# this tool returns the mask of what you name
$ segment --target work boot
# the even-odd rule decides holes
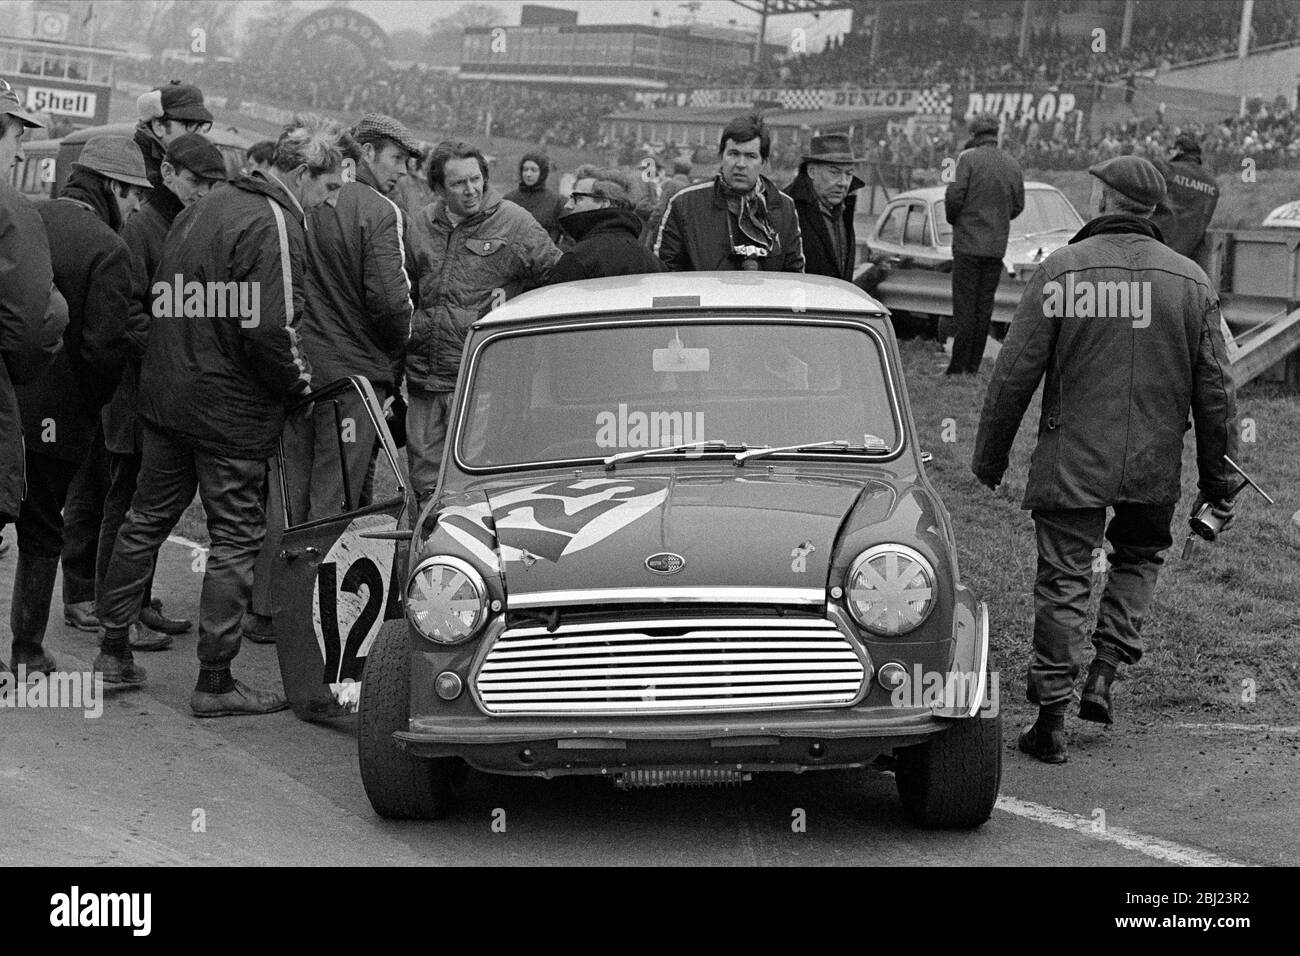
[[[29,673],[39,672],[48,674],[55,669],[55,661],[42,647],[59,564],[59,557],[38,557],[19,551],[13,589],[10,622],[13,639],[11,661],[14,668],[25,664]]]
[[[101,650],[92,665],[91,672],[102,675],[105,683],[112,684],[139,685],[145,683],[146,673],[143,668],[135,664],[129,642],[129,630],[125,628],[106,629],[101,640]]]
[[[1019,750],[1049,764],[1061,764],[1067,761],[1067,746],[1063,714],[1056,714],[1040,709],[1038,720],[1022,732],[1018,741]]]
[[[276,637],[272,617],[247,611],[244,616],[242,624],[242,634],[243,638],[257,644],[268,644],[275,643]]]
[[[65,624],[80,630],[95,633],[99,631],[99,622],[93,600],[84,602],[64,603],[64,616]]]
[[[154,598],[151,603],[142,609],[139,617],[140,623],[153,631],[169,635],[175,635],[185,633],[192,629],[193,625],[192,621],[188,619],[172,619],[165,616],[162,612],[162,601]]]
[[[1078,715],[1081,719],[1109,725],[1113,723],[1111,708],[1111,686],[1116,674],[1116,664],[1096,656],[1090,666],[1082,694]]]
[[[174,639],[168,634],[155,632],[145,628],[138,623],[131,627],[129,642],[129,647],[133,650],[148,652],[162,651],[171,647]]]
[[[218,671],[203,669],[200,675],[198,683],[191,697],[191,709],[196,717],[204,718],[209,717],[269,714],[286,709],[289,705],[284,695],[277,692],[255,690],[234,679],[228,670]]]

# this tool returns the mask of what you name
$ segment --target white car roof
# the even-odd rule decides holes
[[[767,312],[788,308],[794,313],[806,311],[885,314],[885,310],[876,300],[850,283],[822,276],[787,273],[728,271],[665,273],[591,279],[544,287],[524,294],[501,305],[479,320],[480,324],[496,324],[544,318],[624,312],[651,312],[656,309],[695,309],[702,310],[735,309]]]
[[[947,186],[932,186],[914,189],[896,194],[890,199],[891,203],[899,200],[910,199],[915,199],[933,202],[943,199]],[[1055,187],[1048,183],[1037,181],[1028,181],[1024,183],[1025,190],[1036,189],[1044,189],[1059,192]]]

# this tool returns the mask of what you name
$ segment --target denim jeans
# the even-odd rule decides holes
[[[238,654],[241,638],[241,620],[250,598],[254,565],[264,534],[263,487],[266,471],[266,461],[224,457],[197,448],[180,438],[145,426],[141,467],[131,507],[116,539],[98,607],[101,624],[118,633],[138,620],[143,593],[158,551],[197,491],[204,507],[211,544],[203,569],[199,616],[198,658],[203,669],[220,669]]]
[[[134,496],[142,460],[142,454],[123,454],[108,452],[109,487],[103,506],[102,524],[99,529],[95,579],[93,599],[98,601],[103,593],[105,579],[119,530],[124,522]],[[153,576],[152,571],[142,594],[142,609],[148,606],[152,597],[152,584]]]
[[[1175,505],[1116,504],[1112,520],[1106,525],[1106,508],[1032,511],[1037,537],[1038,561],[1035,588],[1034,654],[1029,671],[1028,700],[1046,706],[1068,702],[1081,669],[1081,654],[1093,576],[1100,567],[1103,537],[1113,545],[1093,638],[1097,656],[1115,663],[1136,663],[1143,654],[1141,628],[1152,599],[1165,550],[1173,543],[1170,528]]]

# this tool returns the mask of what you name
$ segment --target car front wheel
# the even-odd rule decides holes
[[[996,802],[1000,784],[1002,752],[1001,716],[978,716],[957,721],[947,730],[934,734],[924,743],[896,751],[895,778],[903,808],[915,824],[929,829],[956,829],[977,827],[989,819]]]
[[[408,729],[410,665],[409,624],[404,620],[394,620],[383,624],[365,661],[357,725],[359,762],[363,786],[374,809],[380,816],[392,819],[441,819],[451,811],[468,770],[458,758],[423,759],[414,757],[398,748],[392,738],[393,732]]]

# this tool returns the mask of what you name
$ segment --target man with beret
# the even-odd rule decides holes
[[[151,90],[137,98],[137,107],[140,117],[134,137],[145,158],[148,179],[156,190],[163,187],[160,169],[167,147],[177,138],[188,133],[206,134],[211,130],[213,116],[205,106],[202,92],[198,87],[173,80],[170,84]]]
[[[0,78],[0,531],[17,518],[26,487],[24,444],[21,418],[14,387],[36,378],[53,361],[68,320],[66,302],[53,283],[53,271],[45,228],[35,206],[10,185],[10,170],[23,160],[22,140],[28,129],[44,127],[42,122],[22,108],[21,101],[6,81]],[[0,556],[9,549],[9,543],[0,539]],[[0,673],[7,668],[0,659]]]
[[[16,389],[26,446],[27,494],[17,520],[19,556],[11,606],[14,667],[24,663],[28,671],[50,673],[56,664],[42,646],[65,532],[63,512],[70,486],[96,439],[100,411],[117,385],[126,348],[125,333],[131,287],[130,254],[118,232],[123,220],[138,208],[141,195],[149,186],[140,150],[125,136],[100,136],[87,142],[58,198],[38,206],[49,241],[55,283],[68,304],[69,322],[63,336],[63,350],[38,378]]]
[[[1066,245],[1043,261],[1025,291],[999,355],[982,412],[971,469],[992,490],[1002,481],[1020,419],[1046,373],[1039,427],[1022,506],[1031,512],[1036,528],[1038,560],[1035,588],[1034,654],[1029,670],[1028,699],[1040,706],[1038,718],[1020,737],[1019,749],[1051,764],[1067,760],[1064,720],[1077,676],[1096,556],[1103,553],[1103,533],[1113,549],[1092,641],[1095,651],[1082,694],[1081,719],[1111,724],[1111,687],[1118,665],[1137,663],[1143,652],[1141,630],[1171,536],[1170,526],[1179,497],[1183,438],[1191,412],[1196,432],[1199,492],[1193,511],[1209,501],[1218,516],[1231,523],[1234,480],[1223,455],[1236,456],[1235,402],[1216,292],[1199,266],[1165,246],[1149,217],[1167,192],[1162,176],[1148,160],[1126,154],[1092,166],[1094,217]]]
[[[122,235],[132,255],[132,293],[127,324],[127,351],[121,381],[101,416],[109,482],[98,529],[92,602],[100,596],[116,537],[129,509],[141,464],[142,438],[137,412],[140,365],[147,346],[151,321],[151,283],[162,258],[167,236],[176,215],[209,193],[215,184],[226,181],[227,174],[220,150],[200,133],[188,133],[172,139],[159,166],[163,187],[151,191],[139,210],[122,228]],[[134,627],[129,646],[136,650],[161,650],[171,645],[171,635],[187,632],[193,626],[190,620],[168,618],[163,614],[160,600],[152,598],[152,574],[144,589],[139,624],[153,632],[149,635]],[[83,612],[98,624],[93,603]],[[65,603],[65,617],[71,610]]]
[[[1166,244],[1180,254],[1195,259],[1216,208],[1220,192],[1216,178],[1203,167],[1200,147],[1195,137],[1189,133],[1177,135],[1171,159],[1157,161],[1156,165],[1166,182],[1167,192],[1151,219],[1160,231]]]
[[[982,361],[1009,236],[1009,224],[1024,210],[1024,179],[1017,161],[997,146],[999,123],[995,117],[977,114],[968,124],[971,137],[957,161],[954,179],[945,190],[945,218],[953,227],[952,305],[955,334],[948,375],[978,373]]]

